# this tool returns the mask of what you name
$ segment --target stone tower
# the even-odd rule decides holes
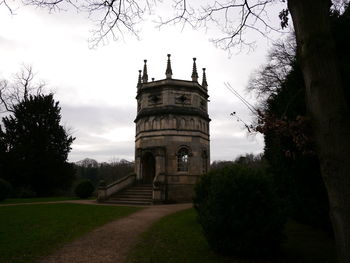
[[[209,119],[207,106],[208,96],[205,68],[203,68],[202,84],[198,84],[198,76],[196,64],[196,58],[193,57],[192,80],[180,80],[172,78],[172,71],[169,53],[165,75],[166,79],[148,81],[147,60],[144,60],[144,66],[143,71],[139,70],[137,89],[137,116],[135,120],[136,128],[135,150],[136,178],[140,183],[153,184],[153,200],[157,202],[172,201],[179,202],[192,200],[194,185],[200,176],[208,171],[210,160]]]

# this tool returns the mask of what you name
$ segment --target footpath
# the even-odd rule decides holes
[[[158,205],[150,206],[130,215],[108,223],[84,235],[72,242],[65,245],[50,255],[37,261],[41,263],[123,263],[129,251],[136,243],[140,234],[147,230],[150,226],[161,218],[169,214],[192,207],[192,204],[176,204],[174,205]],[[94,201],[90,200],[85,201],[75,200],[73,201],[62,201],[62,203],[66,202],[89,204],[98,204]]]

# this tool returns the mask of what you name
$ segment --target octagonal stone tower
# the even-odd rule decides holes
[[[138,182],[146,184],[153,184],[153,202],[177,202],[192,201],[193,188],[199,177],[208,171],[210,160],[209,119],[207,106],[208,96],[205,68],[203,68],[202,84],[198,84],[198,76],[196,64],[196,58],[193,58],[192,80],[180,80],[172,78],[170,55],[168,54],[166,73],[166,79],[148,82],[147,61],[145,59],[143,73],[140,69],[137,87],[137,116],[135,120],[136,127],[135,154],[136,173]]]

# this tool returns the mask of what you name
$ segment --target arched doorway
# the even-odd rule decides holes
[[[155,159],[152,153],[148,152],[142,158],[142,182],[148,184],[153,183],[153,180],[155,176]]]

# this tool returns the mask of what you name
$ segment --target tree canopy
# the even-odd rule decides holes
[[[5,172],[2,176],[16,188],[18,193],[23,192],[27,192],[32,195],[37,195],[41,196],[53,194],[56,191],[66,189],[71,185],[74,175],[74,170],[72,164],[67,163],[67,158],[74,138],[68,134],[64,127],[60,124],[61,116],[59,103],[54,101],[52,93],[48,95],[39,95],[35,96],[31,95],[13,107],[13,115],[7,116],[3,118],[3,123],[4,129],[0,134],[2,144],[5,145],[4,163],[3,164]]]

